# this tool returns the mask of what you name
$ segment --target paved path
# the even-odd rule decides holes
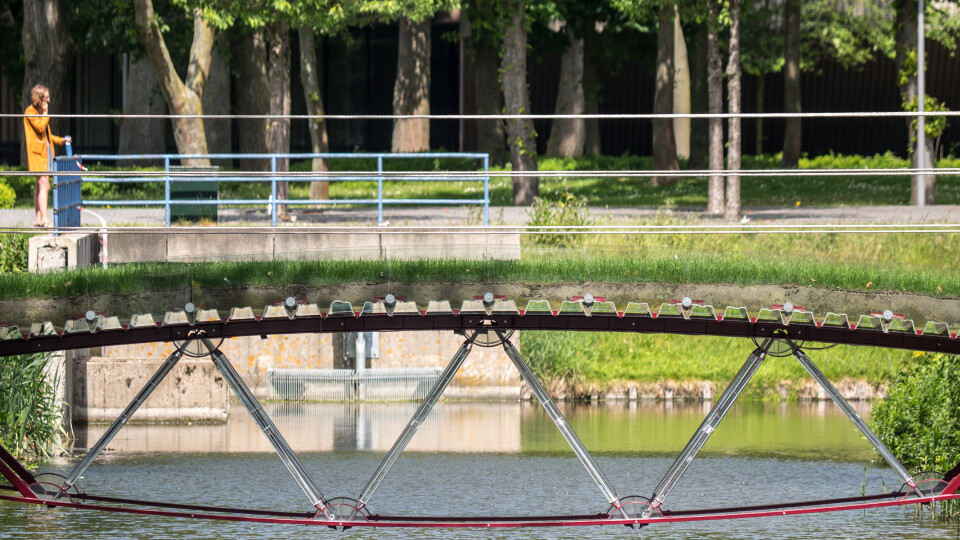
[[[960,206],[937,205],[921,208],[902,206],[866,207],[776,208],[745,208],[743,214],[753,223],[775,222],[784,223],[960,223]],[[445,226],[480,225],[480,215],[475,207],[440,207],[410,208],[405,207],[385,209],[385,217],[390,225],[411,226]],[[684,222],[701,220],[710,223],[723,222],[719,217],[692,210],[670,210],[643,208],[594,208],[590,209],[592,216],[607,224],[630,224],[659,215],[673,216]],[[351,209],[331,208],[321,211],[294,208],[292,215],[296,218],[290,225],[376,225],[376,209]],[[163,211],[159,209],[100,208],[95,210],[110,226],[123,225],[155,226],[163,224]],[[220,211],[219,223],[226,225],[270,225],[270,217],[264,210],[226,209]],[[490,209],[490,225],[522,225],[529,221],[526,208],[514,207],[496,207]],[[32,209],[0,210],[0,227],[28,227],[34,222]],[[100,221],[85,211],[82,215],[82,226],[100,226]]]

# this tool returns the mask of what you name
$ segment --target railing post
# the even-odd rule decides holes
[[[58,183],[60,177],[56,174],[52,174],[51,187],[53,203],[53,207],[54,219],[53,224],[55,232],[60,227],[59,206],[60,208],[59,195],[59,188]],[[56,173],[59,171],[59,166],[57,161],[53,159],[52,166],[53,172]]]
[[[275,174],[276,172],[277,158],[274,154],[271,158],[271,199],[270,203],[271,215],[271,225],[276,228],[277,222],[277,209],[276,200],[277,196],[276,187],[276,178]]]
[[[378,226],[383,226],[383,174],[382,176],[383,169],[383,156],[378,154],[377,161],[378,176],[377,180],[378,184],[377,196],[378,204]]]
[[[485,175],[483,180],[484,184],[484,226],[489,226],[489,204],[490,200],[489,187],[489,153],[483,156],[483,164]]]
[[[165,226],[169,227],[171,224],[170,220],[171,216],[170,193],[170,178],[168,174],[164,178],[164,188],[165,196],[164,194],[165,208]],[[169,173],[170,163],[170,156],[164,156],[164,167],[165,173]]]

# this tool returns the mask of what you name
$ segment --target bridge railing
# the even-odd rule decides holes
[[[483,209],[483,224],[489,225],[490,177],[486,174],[482,177],[457,175],[453,170],[449,176],[423,176],[414,171],[404,174],[391,174],[387,179],[384,174],[384,160],[399,159],[430,158],[434,159],[453,158],[475,159],[481,162],[484,173],[489,172],[489,155],[485,153],[433,152],[429,153],[301,153],[269,154],[171,154],[129,155],[98,154],[61,156],[56,158],[54,166],[56,171],[76,171],[82,173],[81,161],[129,161],[162,160],[166,174],[162,177],[97,177],[95,172],[75,176],[54,176],[53,187],[54,227],[80,226],[79,208],[83,206],[160,206],[164,208],[166,227],[171,224],[171,207],[178,205],[267,205],[270,209],[272,226],[277,226],[277,206],[310,205],[377,205],[377,225],[384,224],[383,211],[385,205],[481,205]],[[367,182],[375,179],[377,186],[376,198],[363,199],[277,199],[277,183],[285,181],[308,182],[312,181]],[[180,200],[171,198],[171,182],[209,182],[213,180],[220,182],[270,182],[270,195],[269,199],[242,199]],[[440,199],[384,198],[384,181],[399,182],[482,182],[483,196],[478,199]],[[180,177],[170,169],[173,163],[188,159],[241,160],[270,160],[270,171],[262,177],[240,176],[218,173],[208,178],[195,176]],[[277,161],[283,159],[376,159],[377,173],[375,177],[348,172],[312,176],[308,175],[287,176],[277,170]],[[82,182],[121,183],[163,182],[164,186],[164,199],[146,200],[82,200]]]

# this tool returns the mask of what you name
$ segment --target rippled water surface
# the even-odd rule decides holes
[[[441,403],[421,428],[370,502],[372,512],[395,515],[510,515],[587,514],[606,511],[606,500],[546,416],[536,405],[515,403]],[[832,403],[800,404],[741,404],[734,407],[663,506],[672,510],[854,496],[898,489],[902,481],[888,467],[875,464],[871,447]],[[41,508],[0,502],[0,538],[294,538],[324,536],[351,538],[385,537],[560,538],[629,537],[681,538],[959,538],[957,525],[917,521],[912,508],[848,512],[792,517],[658,525],[635,531],[624,527],[476,530],[351,530],[339,533],[325,528],[216,522]],[[128,425],[85,475],[80,487],[89,493],[177,502],[286,510],[305,510],[311,506],[262,435],[236,403],[226,425]],[[267,404],[267,410],[327,497],[356,497],[415,409],[415,404]],[[620,495],[649,495],[709,409],[701,404],[614,404],[602,405],[566,405],[561,408]],[[78,451],[93,443],[106,426],[92,426],[76,431]],[[75,459],[49,462],[40,469],[66,473]]]

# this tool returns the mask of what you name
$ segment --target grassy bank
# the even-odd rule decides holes
[[[725,387],[744,363],[755,346],[750,340],[718,337],[618,334],[579,332],[523,332],[520,348],[539,375],[555,387],[562,386],[567,397],[582,397],[635,383],[644,384],[683,383],[693,381],[711,381]],[[838,346],[827,349],[807,351],[811,357],[832,381],[847,378],[865,381],[872,385],[881,385],[891,381],[902,363],[914,356],[914,352],[866,347]],[[809,380],[809,376],[793,357],[768,357],[743,394],[748,397],[762,399],[779,399],[781,382],[791,383],[785,390],[789,400],[797,398],[797,382]]]
[[[908,176],[867,176],[850,177],[794,177],[742,178],[742,205],[747,206],[823,206],[902,205],[909,203],[910,181]],[[686,178],[668,186],[653,187],[646,178],[588,178],[543,177],[540,181],[541,197],[557,202],[565,196],[565,190],[595,206],[686,207],[706,207],[707,178]],[[573,158],[539,157],[539,169],[545,171],[652,170],[652,157],[623,155]],[[477,198],[482,196],[482,183],[475,181],[465,182],[385,182],[384,195],[389,198]],[[882,155],[868,156],[832,154],[801,159],[799,169],[882,168],[907,168],[908,161],[888,153]],[[84,199],[121,200],[155,200],[163,197],[163,185],[157,182],[118,185],[86,182],[83,187]],[[390,171],[414,170],[429,171],[477,170],[477,160],[420,158],[408,160],[386,160],[384,169]],[[255,198],[264,200],[269,194],[269,185],[265,183],[220,183],[221,199]],[[332,182],[329,195],[335,199],[376,197],[376,182]],[[11,186],[16,194],[15,208],[32,208],[33,177],[3,177],[0,167],[0,182]],[[937,204],[960,204],[960,176],[942,176],[937,179]],[[512,205],[512,180],[506,177],[495,177],[490,182],[491,201],[494,206]],[[332,171],[376,171],[376,161],[372,159],[330,160]],[[779,154],[743,157],[743,169],[779,169]],[[296,199],[309,198],[309,182],[290,182],[290,197]],[[959,167],[960,158],[948,157],[937,162],[938,167]],[[290,168],[295,171],[310,171],[310,162],[294,162]],[[94,164],[87,164],[92,171],[114,169]]]
[[[185,287],[205,289],[288,286],[323,286],[349,283],[434,282],[470,284],[505,282],[536,284],[599,282],[608,285],[639,283],[662,283],[681,284],[714,283],[744,285],[803,285],[831,289],[911,292],[946,298],[960,297],[960,269],[851,266],[840,261],[731,259],[720,256],[675,256],[637,257],[546,259],[510,261],[415,260],[411,261],[298,261],[187,263],[151,263],[115,265],[105,269],[90,267],[44,274],[10,272],[0,273],[0,299],[49,297],[57,298],[106,293],[121,294]]]

